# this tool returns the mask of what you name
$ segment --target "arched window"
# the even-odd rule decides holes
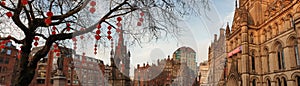
[[[252,51],[251,54],[251,67],[254,72],[255,69],[255,54],[254,53],[256,52]]]
[[[253,33],[250,33],[249,43],[250,41],[250,43],[254,43],[254,38]]]
[[[266,30],[263,31],[264,37],[264,41],[267,41],[267,34]]]
[[[289,14],[290,20],[290,27],[294,27],[294,21],[292,16],[290,15]]]
[[[270,72],[270,64],[269,57],[269,53],[267,48],[264,49],[267,62],[267,72]]]
[[[300,64],[299,52],[298,47],[298,43],[296,39],[294,39],[293,49],[294,51],[295,56],[297,63],[298,67]]]
[[[281,82],[279,78],[277,78],[277,86],[281,86]]]
[[[252,86],[256,86],[256,79],[253,79],[252,84]]]
[[[268,78],[267,81],[267,86],[271,86],[271,82]]]
[[[287,86],[287,82],[285,78],[283,76],[282,80],[283,78],[283,86]]]
[[[280,43],[277,47],[277,51],[278,65],[279,69],[285,69],[284,56],[283,48],[281,44]]]

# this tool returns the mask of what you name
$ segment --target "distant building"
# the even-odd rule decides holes
[[[201,62],[199,68],[200,66],[199,70],[200,80],[200,86],[208,86],[207,83],[208,81],[207,80],[208,76],[209,66],[207,61],[203,61],[205,62]]]
[[[103,61],[90,57],[89,57],[82,55],[75,54],[73,50],[71,49],[60,47],[61,52],[60,56],[56,56],[56,53],[51,50],[49,51],[48,55],[39,61],[37,67],[35,76],[30,85],[31,86],[52,86],[53,84],[53,78],[57,70],[57,59],[60,58],[64,57],[63,64],[63,74],[65,75],[66,79],[66,86],[88,86],[92,85],[93,86],[97,85],[102,84],[104,83],[103,70],[100,70],[104,68],[98,68],[104,66]],[[32,53],[34,53],[41,49],[40,47],[33,49]]]
[[[209,48],[208,62],[209,68],[207,83],[207,86],[218,86],[219,81],[222,79],[223,79],[222,76],[224,73],[224,69],[227,55],[226,50],[226,44],[225,39],[226,41],[225,34],[225,29],[221,28],[220,30],[219,39],[216,33],[214,37],[214,41],[211,44]],[[227,28],[229,28],[228,26]]]
[[[195,75],[195,70],[190,69],[190,67],[188,67],[187,63],[179,63],[181,62],[177,60],[173,60],[176,58],[170,58],[170,56],[168,56],[168,58],[162,60],[158,60],[157,63],[157,65],[154,64],[150,65],[147,63],[148,64],[143,64],[143,66],[137,65],[137,68],[134,69],[134,77],[133,86],[184,86],[182,85],[190,86],[194,86],[198,85],[199,79],[196,78],[199,76]]]
[[[175,61],[179,61],[181,63],[186,63],[188,67],[194,71],[197,71],[196,58],[196,53],[192,48],[188,47],[181,47],[177,49],[173,54],[173,58]],[[194,73],[197,74],[197,72]]]
[[[10,86],[12,80],[10,79],[14,79],[11,77],[14,77],[14,72],[16,67],[17,67],[16,63],[18,60],[18,51],[15,46],[13,46],[11,41],[1,41],[1,45],[0,46],[1,46],[0,50],[1,48],[0,55],[0,85],[6,86]]]

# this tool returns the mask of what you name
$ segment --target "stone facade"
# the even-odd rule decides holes
[[[157,61],[157,65],[155,64],[149,65],[148,63],[141,66],[138,64],[136,69],[134,71],[134,77],[133,86],[186,86],[199,86],[197,77],[192,69],[190,69],[186,63],[180,63],[180,61],[174,60],[177,58],[170,58],[170,56],[168,56],[168,58],[160,60]]]
[[[228,70],[226,72],[226,77],[225,81],[227,86],[299,86],[300,82],[300,59],[299,55],[300,45],[300,0],[239,0],[236,6],[234,17],[231,29],[226,29],[226,50],[228,54],[228,62],[226,66]]]
[[[214,39],[214,40],[211,44],[209,48],[208,59],[209,70],[207,78],[207,86],[217,86],[224,72],[225,61],[226,59],[227,53],[226,53],[225,36],[225,29],[221,28],[220,31],[219,38],[218,38],[216,33]]]
[[[205,62],[201,62],[199,68],[200,66],[199,70],[200,80],[200,86],[207,86],[208,83],[207,82],[208,73],[209,69],[208,61],[203,61]]]

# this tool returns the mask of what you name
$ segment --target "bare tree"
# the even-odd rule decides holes
[[[1,19],[7,21],[1,21],[1,25],[5,24],[7,25],[0,30],[9,29],[7,30],[15,29],[20,32],[21,36],[11,35],[0,38],[0,40],[11,40],[18,44],[21,44],[21,57],[19,61],[16,75],[13,86],[28,86],[32,80],[36,71],[38,61],[46,56],[54,43],[70,39],[85,34],[95,34],[95,30],[101,26],[99,25],[106,26],[104,25],[111,27],[117,31],[120,29],[122,23],[122,28],[135,28],[139,26],[143,29],[129,29],[123,30],[134,39],[133,41],[139,42],[144,37],[151,39],[155,39],[160,37],[161,34],[174,33],[178,32],[180,28],[178,28],[177,23],[180,17],[193,14],[199,14],[200,7],[205,7],[208,1],[202,0],[2,0],[0,6]],[[39,38],[44,41],[43,47],[31,57],[29,56],[34,46],[32,44]],[[112,38],[104,30],[101,39]],[[122,21],[120,25],[117,23]],[[14,31],[9,34],[15,33]],[[6,26],[10,24],[10,27]]]

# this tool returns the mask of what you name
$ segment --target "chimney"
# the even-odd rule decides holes
[[[220,36],[224,36],[225,35],[224,32],[225,34],[225,29],[221,28],[220,31]]]
[[[214,34],[214,42],[218,41],[217,40],[217,34]]]

